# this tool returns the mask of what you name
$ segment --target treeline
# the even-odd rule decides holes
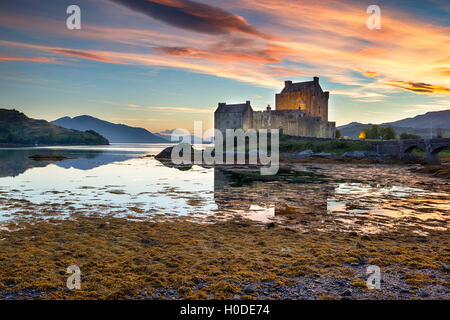
[[[404,132],[400,135],[400,139],[404,140],[405,139],[421,139],[421,136],[420,135],[412,134]]]
[[[386,140],[392,140],[396,139],[397,135],[396,130],[392,127],[384,127],[377,125],[372,125],[372,128],[366,128],[362,130],[359,136],[360,139]],[[404,132],[400,134],[399,138],[403,140],[406,139],[419,139],[423,138],[419,135]]]
[[[26,132],[28,130],[17,130],[12,132],[4,128],[0,128],[0,144],[23,145],[32,145],[36,144],[43,145],[73,145],[77,144],[84,145],[102,145],[109,144],[108,140],[96,132],[92,130],[84,132],[79,131],[61,132],[56,133],[52,130],[43,130],[44,132],[38,132],[34,131]]]
[[[370,128],[366,128],[362,130],[359,136],[360,139],[388,140],[392,140],[396,139],[397,135],[397,134],[394,128],[389,126],[390,127],[384,127],[377,125],[372,125],[372,127]]]

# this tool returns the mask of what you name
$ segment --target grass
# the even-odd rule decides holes
[[[369,151],[371,146],[363,141],[345,140],[341,139],[331,140],[306,140],[294,139],[291,137],[284,135],[280,135],[279,144],[279,151],[283,153],[288,153],[299,152],[307,150],[311,150],[317,153],[323,152],[330,153],[342,154],[346,152],[361,151]],[[235,146],[233,150],[236,151],[243,151],[248,152],[250,150],[247,139],[245,147],[241,150]],[[270,145],[271,139],[268,138],[268,150],[270,153]],[[224,151],[226,147],[224,143]],[[255,148],[258,149],[259,145]]]
[[[440,151],[438,154],[440,158],[450,158],[450,147],[447,147]],[[416,148],[412,150],[412,153],[419,156],[425,156],[425,152],[418,148]]]
[[[331,153],[342,154],[346,152],[361,151],[366,151],[370,150],[370,145],[362,141],[336,140],[327,140],[323,141],[319,140],[298,140],[290,138],[286,136],[280,136],[280,152],[290,153],[295,152],[299,152],[307,150],[311,150],[316,153],[324,152]]]

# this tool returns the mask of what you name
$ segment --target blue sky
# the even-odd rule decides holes
[[[330,92],[329,118],[339,125],[354,121],[377,123],[392,121],[431,111],[450,109],[450,8],[447,1],[379,1],[372,3],[361,1],[304,1],[246,0],[214,1],[165,0],[21,1],[0,1],[0,107],[15,108],[34,118],[53,120],[59,117],[87,114],[111,121],[144,127],[154,132],[177,128],[192,129],[194,120],[203,120],[205,129],[213,126],[213,112],[219,102],[240,102],[251,100],[254,109],[263,109],[268,104],[274,105],[274,95],[281,90],[284,80],[305,81],[319,75],[322,88]],[[81,30],[67,30],[66,25],[66,7],[76,3],[81,9]],[[381,9],[381,30],[369,30],[366,26],[368,4],[377,4]]]

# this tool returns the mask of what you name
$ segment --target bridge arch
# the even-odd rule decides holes
[[[444,145],[435,147],[430,150],[431,153],[436,154],[437,154],[447,148],[450,148],[450,144],[448,145]]]
[[[445,149],[446,148],[450,147],[450,139],[438,139],[440,140],[435,139],[435,141],[431,141],[431,140],[426,143],[427,152],[426,153],[425,161],[430,164],[440,164],[439,153],[441,151]]]
[[[401,151],[404,154],[410,153],[416,148],[424,152],[428,152],[427,151],[423,146],[418,143],[417,144],[413,144],[409,145],[403,147]]]

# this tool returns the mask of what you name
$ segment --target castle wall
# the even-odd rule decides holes
[[[219,129],[222,133],[224,140],[226,137],[226,129],[238,129],[242,128],[245,131],[252,128],[253,122],[252,120],[253,116],[253,111],[250,107],[243,113],[237,112],[215,113],[214,116],[215,129]]]
[[[274,110],[276,111],[259,111],[253,112],[253,121],[252,128],[257,130],[264,129],[279,129],[281,133],[289,135],[306,137],[329,138],[335,138],[335,122],[329,122],[323,121],[318,117],[309,117],[303,112],[286,110],[284,111]]]

